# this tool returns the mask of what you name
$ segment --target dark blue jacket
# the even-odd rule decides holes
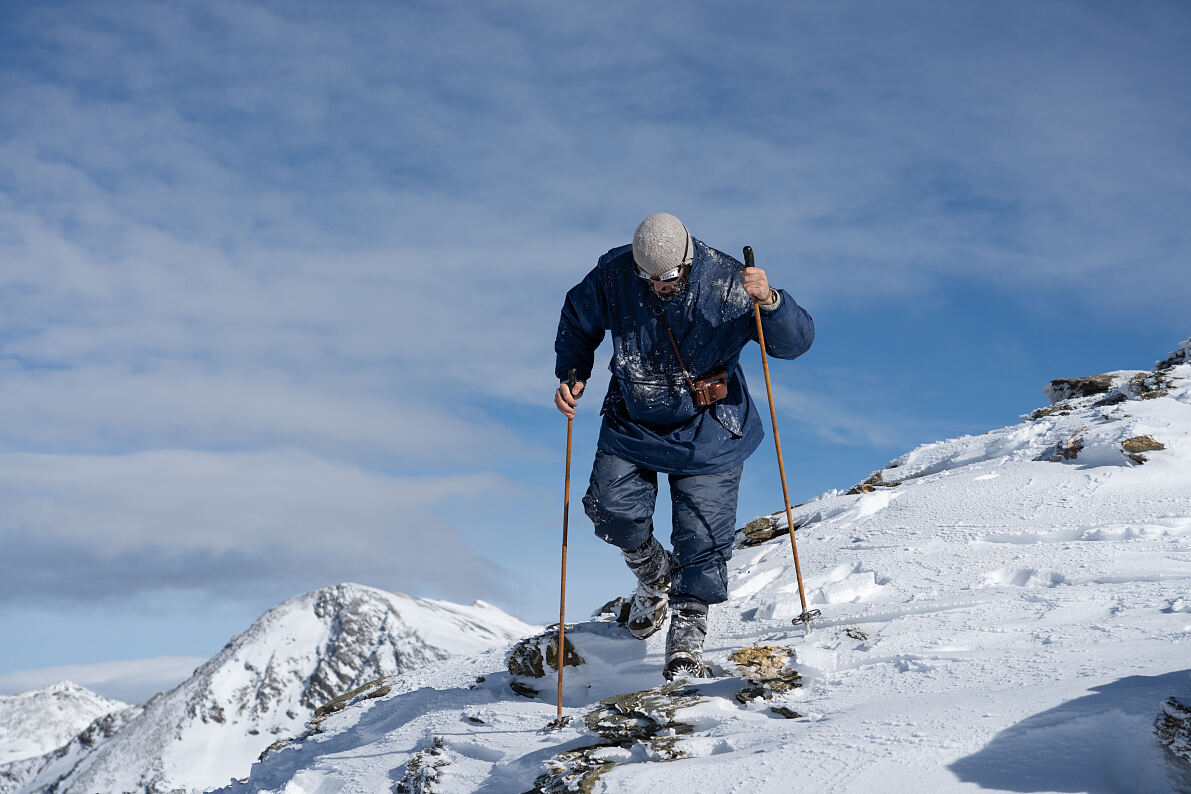
[[[742,463],[759,445],[764,436],[761,419],[750,396],[738,358],[746,343],[757,338],[752,300],[743,289],[739,273],[744,266],[735,259],[696,240],[694,259],[686,289],[672,301],[663,301],[654,294],[649,283],[636,275],[630,244],[612,250],[602,256],[594,269],[567,294],[556,337],[556,376],[564,382],[573,367],[580,381],[589,380],[596,350],[608,330],[612,336],[611,381],[601,412],[603,419],[598,448],[655,471],[678,474],[704,474],[726,470]],[[768,355],[791,360],[808,350],[814,338],[813,319],[783,290],[779,308],[761,314]],[[664,311],[691,376],[697,378],[724,366],[731,372],[727,397],[709,407],[696,408],[659,313]]]

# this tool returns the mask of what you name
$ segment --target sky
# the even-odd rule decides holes
[[[814,316],[818,338],[806,356],[771,367],[792,501],[852,485],[918,443],[1001,427],[1042,404],[1048,379],[1148,367],[1191,333],[1191,223],[1191,9],[1183,2],[805,2],[494,2],[152,2],[0,4],[0,673],[213,654],[267,608],[295,594],[344,580],[464,603],[480,597],[533,622],[557,620],[566,420],[552,409],[554,333],[563,297],[606,250],[626,243],[645,214],[672,211],[703,241],[734,256],[751,244],[760,267]],[[598,399],[586,400],[575,422],[567,611],[579,616],[632,587],[629,574],[579,510],[598,430]],[[781,508],[781,490],[769,440],[745,466],[739,521]],[[766,400],[757,349],[745,349],[745,367],[754,399]],[[606,389],[606,342],[590,390]],[[658,511],[659,536],[668,535],[664,495]]]

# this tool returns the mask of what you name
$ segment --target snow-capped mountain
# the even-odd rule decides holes
[[[531,633],[535,628],[482,601],[467,606],[391,593],[355,584],[343,584],[300,595],[270,610],[174,690],[154,697],[135,715],[105,738],[98,730],[92,750],[42,756],[43,766],[25,770],[15,791],[56,793],[201,791],[246,775],[250,765],[273,741],[296,734],[319,707],[362,684],[384,676],[397,675],[462,654],[472,654]]]
[[[127,707],[127,704],[101,696],[69,681],[63,681],[38,690],[11,695],[0,695],[0,765],[17,760],[35,757],[57,748],[64,744],[101,716]]]
[[[1191,792],[1191,455],[1191,339],[1152,370],[1056,381],[1047,388],[1053,403],[1008,427],[918,447],[848,491],[832,491],[796,508],[793,513],[808,602],[823,612],[808,635],[791,621],[801,610],[784,511],[749,522],[731,565],[730,602],[712,608],[707,653],[717,678],[661,686],[664,631],[643,642],[632,640],[609,611],[568,628],[563,704],[569,725],[545,731],[555,712],[552,633],[442,667],[430,667],[366,688],[253,767],[249,782],[219,789],[224,793],[312,791],[485,792],[799,791],[865,792]]]

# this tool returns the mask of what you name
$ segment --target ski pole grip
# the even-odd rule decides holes
[[[753,249],[749,246],[745,245],[743,251],[745,262],[745,267],[748,268],[755,267],[755,261]]]

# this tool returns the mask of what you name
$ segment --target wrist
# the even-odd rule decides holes
[[[780,306],[781,300],[781,295],[774,289],[770,287],[770,293],[768,301],[760,304],[761,309],[767,311],[771,312],[775,310]]]

